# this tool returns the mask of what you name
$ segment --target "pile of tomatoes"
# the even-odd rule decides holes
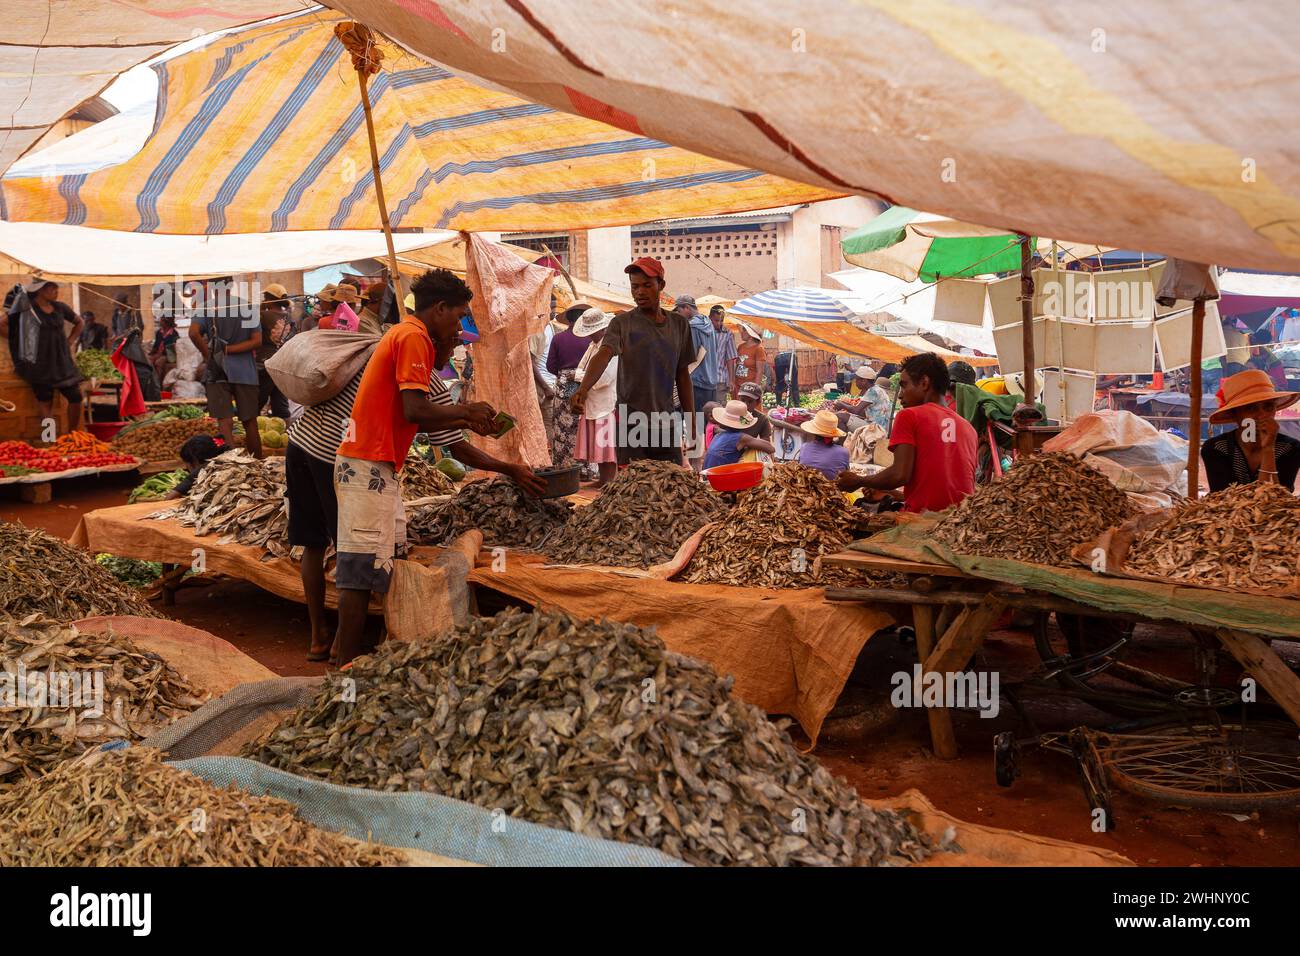
[[[0,466],[19,466],[43,472],[54,473],[83,468],[97,468],[138,462],[133,456],[110,452],[101,452],[62,454],[54,450],[37,448],[24,442],[11,440],[0,442]]]

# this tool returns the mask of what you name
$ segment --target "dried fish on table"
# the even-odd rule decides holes
[[[156,749],[136,747],[124,750],[95,751],[0,796],[0,866],[95,866],[368,866],[399,865],[403,858],[391,848],[356,841],[303,821],[292,803],[271,797],[253,795],[231,787],[223,790],[202,778],[164,763]]]
[[[407,456],[399,475],[402,498],[407,501],[442,495],[455,494],[456,484],[434,464],[412,450]]]
[[[210,460],[196,479],[187,497],[176,507],[149,514],[150,519],[177,518],[182,526],[193,528],[197,536],[221,534],[218,544],[233,542],[264,548],[273,555],[282,557],[290,554],[287,536],[288,516],[285,492],[285,459],[279,455],[260,460],[241,450],[232,450]]]
[[[1106,476],[1069,453],[1043,453],[1020,458],[1005,476],[977,489],[937,524],[932,535],[957,553],[1009,559],[1053,566],[1073,566],[1072,548],[1094,539],[1108,528],[1121,524],[1138,513],[1130,501]]]
[[[541,499],[529,497],[515,483],[503,478],[484,481],[474,481],[463,486],[455,496],[408,510],[407,518],[408,540],[414,544],[443,546],[469,530],[482,530],[485,546],[535,551],[568,520],[573,505],[564,499]]]
[[[682,543],[702,526],[723,517],[729,510],[728,503],[689,470],[668,462],[643,460],[630,463],[602,492],[592,504],[576,509],[566,526],[545,546],[545,552],[557,562],[646,568],[671,559]]]
[[[282,769],[339,783],[387,791],[429,791],[537,823],[595,837],[648,846],[698,865],[872,865],[906,863],[928,855],[927,839],[900,815],[867,807],[851,787],[797,749],[787,735],[758,709],[731,696],[731,683],[700,661],[669,652],[652,631],[616,622],[578,621],[564,614],[508,611],[491,618],[478,618],[440,641],[384,644],[376,654],[358,659],[347,676],[356,683],[355,703],[345,702],[335,686],[324,686],[316,699],[261,740],[247,744],[242,755]]]
[[[42,531],[14,523],[0,522],[0,614],[19,617],[36,612],[57,620],[71,620],[107,614],[159,617],[136,589],[119,582],[108,570],[98,565],[92,555]]]
[[[704,536],[681,578],[688,582],[779,588],[845,586],[848,579],[829,568],[818,573],[816,559],[842,550],[852,538],[852,530],[866,515],[859,516],[835,485],[820,472],[793,462],[771,466],[762,482],[744,496],[726,518]]]
[[[0,700],[6,706],[0,706],[0,792],[20,781],[41,776],[63,760],[112,740],[142,740],[204,703],[201,694],[158,654],[146,651],[127,638],[107,632],[90,633],[32,615],[19,620],[0,618]]]
[[[1137,534],[1125,558],[1125,570],[1194,584],[1227,588],[1244,587],[1264,590],[1294,588],[1300,575],[1300,499],[1277,483],[1255,483],[1236,485],[1176,507],[1164,521]]]

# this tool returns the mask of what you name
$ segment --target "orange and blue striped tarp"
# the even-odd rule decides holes
[[[160,86],[153,129],[141,149],[125,162],[96,170],[78,166],[0,180],[0,218],[144,232],[199,234],[317,229],[374,228],[378,223],[374,183],[357,77],[333,27],[344,18],[331,12],[311,11],[218,37],[210,45],[153,65]],[[384,70],[369,80],[384,187],[393,227],[432,227],[484,231],[526,231],[596,227],[759,208],[829,198],[833,193],[675,148],[663,142],[488,88],[381,41]]]

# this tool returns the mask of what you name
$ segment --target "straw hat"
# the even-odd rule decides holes
[[[589,337],[608,327],[612,319],[612,315],[607,314],[596,308],[589,308],[582,313],[572,327],[573,335],[580,337]]]
[[[746,429],[751,427],[757,422],[757,418],[750,413],[745,403],[739,399],[728,401],[725,407],[718,407],[713,409],[712,416],[717,424],[736,429]]]
[[[269,301],[287,299],[289,295],[287,288],[283,285],[279,283],[271,283],[261,287],[264,302]]]
[[[1211,424],[1221,424],[1231,420],[1230,412],[1235,409],[1267,401],[1274,401],[1276,411],[1290,406],[1300,400],[1300,392],[1276,392],[1270,375],[1262,370],[1250,369],[1223,379],[1221,385],[1222,405],[1208,417]]]
[[[355,285],[343,283],[336,286],[332,291],[333,298],[329,301],[345,303],[351,306],[359,305],[362,300],[360,292]]]
[[[800,426],[801,430],[816,436],[837,438],[845,436],[846,432],[838,427],[838,419],[835,413],[826,408],[817,412],[811,421],[804,422]]]
[[[334,292],[337,287],[335,283],[329,283],[316,294],[317,301],[329,303],[337,301],[334,297]]]

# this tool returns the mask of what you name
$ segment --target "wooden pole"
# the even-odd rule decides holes
[[[348,21],[337,24],[334,29],[335,34],[350,55],[357,74],[367,133],[377,201],[388,254],[388,266],[394,285],[399,315],[404,315],[404,289],[392,238],[392,230],[384,192],[368,85],[368,77],[379,72],[384,53],[375,43],[373,33],[363,24]]]
[[[1035,400],[1035,374],[1036,362],[1033,332],[1033,302],[1034,286],[1031,265],[1030,237],[1020,233],[1021,259],[1021,287],[1022,343],[1024,374],[1024,394],[1025,404],[1033,407]],[[1017,444],[1019,453],[1024,456],[1033,452],[1033,434],[1021,429],[1017,434]]]
[[[394,284],[399,317],[405,315],[403,283],[397,262],[391,227],[382,180],[377,144],[368,90],[368,77],[362,69],[357,70],[364,114],[366,123],[377,202],[388,253],[389,268]]]
[[[1192,335],[1190,353],[1191,363],[1189,367],[1190,385],[1189,391],[1191,403],[1189,419],[1189,437],[1187,466],[1189,499],[1196,500],[1199,496],[1199,459],[1201,424],[1202,384],[1201,358],[1203,349],[1203,327],[1206,308],[1204,300],[1194,300],[1192,315]]]

